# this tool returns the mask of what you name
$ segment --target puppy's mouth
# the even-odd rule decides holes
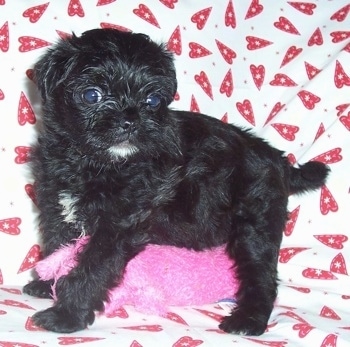
[[[111,146],[108,150],[108,151],[112,156],[117,158],[118,159],[125,159],[133,155],[139,151],[140,150],[127,139],[117,144]]]

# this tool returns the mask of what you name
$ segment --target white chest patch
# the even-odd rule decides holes
[[[128,140],[125,141],[117,145],[110,147],[108,151],[109,151],[110,154],[119,158],[126,158],[138,152],[138,148],[130,143]]]
[[[59,194],[59,203],[62,207],[62,210],[61,215],[64,216],[64,221],[68,223],[75,223],[77,222],[77,218],[76,213],[77,212],[76,208],[76,204],[78,200],[78,198],[74,197],[70,194],[65,192],[63,192]]]

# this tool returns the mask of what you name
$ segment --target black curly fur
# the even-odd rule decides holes
[[[77,267],[57,283],[57,301],[53,307],[35,314],[33,318],[36,325],[58,332],[73,332],[93,323],[95,310],[102,310],[108,289],[119,284],[127,262],[140,252],[149,243],[172,245],[200,250],[226,243],[229,256],[235,259],[237,277],[241,284],[236,295],[238,306],[219,326],[223,331],[241,334],[258,335],[264,333],[277,293],[277,258],[287,215],[287,202],[289,194],[318,188],[324,183],[328,170],[323,164],[315,162],[306,163],[298,169],[291,167],[282,152],[272,147],[249,132],[204,115],[171,110],[168,106],[176,91],[177,83],[171,54],[144,35],[127,33],[109,29],[96,29],[61,41],[48,51],[35,66],[35,74],[43,102],[43,130],[32,154],[33,167],[36,183],[36,191],[41,223],[43,251],[46,256],[85,233],[91,236],[91,240],[79,257]],[[35,280],[23,288],[26,293],[43,297],[49,296],[51,281]],[[85,90],[94,87],[102,98],[89,104],[83,97]],[[149,101],[150,97],[156,97],[154,104]]]

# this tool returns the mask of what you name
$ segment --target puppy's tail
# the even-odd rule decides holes
[[[291,167],[290,176],[290,188],[291,194],[297,193],[301,193],[317,189],[324,185],[327,177],[330,170],[327,165],[323,163],[315,161],[311,161],[299,166],[299,168]]]

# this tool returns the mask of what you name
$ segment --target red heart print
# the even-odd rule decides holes
[[[135,326],[123,327],[123,329],[131,330],[136,331],[141,331],[154,332],[158,332],[163,331],[163,330],[162,326],[158,325],[137,325],[139,326]]]
[[[172,312],[168,312],[166,315],[166,318],[174,322],[184,325],[188,326],[188,324],[182,317],[177,314]]]
[[[311,46],[316,45],[321,46],[323,43],[323,39],[322,34],[319,28],[317,28],[308,41],[308,46]]]
[[[159,0],[161,3],[171,9],[174,9],[175,8],[175,4],[179,1],[177,0]]]
[[[21,223],[22,222],[20,218],[16,217],[12,218],[8,218],[0,220],[0,232],[2,232],[9,235],[19,235],[21,232],[19,226]]]
[[[321,122],[320,126],[319,127],[315,136],[314,142],[325,132],[325,128],[323,123]]]
[[[110,23],[102,22],[100,24],[101,28],[110,28],[125,32],[132,32],[132,30],[123,26]],[[65,36],[69,36],[71,34],[67,34],[62,32]],[[64,39],[64,36],[61,35],[59,35],[60,37]],[[58,32],[57,29],[56,31]]]
[[[232,73],[231,69],[229,69],[222,82],[220,88],[220,93],[225,94],[226,94],[227,97],[230,97],[232,94],[234,88],[233,81]]]
[[[188,336],[183,336],[172,345],[174,347],[195,347],[200,345],[205,341],[193,339],[192,337]]]
[[[207,49],[203,46],[195,42],[190,42],[189,45],[190,49],[189,56],[192,58],[201,58],[212,54],[212,52]]]
[[[196,24],[197,28],[197,29],[202,30],[207,22],[209,17],[212,10],[212,7],[208,7],[195,13],[191,18],[191,21]]]
[[[20,289],[14,288],[0,288],[1,290],[6,292],[9,293],[17,295],[22,295],[22,291]]]
[[[245,99],[243,102],[244,103],[238,102],[236,104],[237,109],[242,116],[251,124],[254,126],[255,126],[255,119],[253,109],[250,100]]]
[[[305,107],[310,110],[314,109],[315,105],[321,101],[321,98],[314,94],[310,92],[305,90],[301,90],[301,91],[297,93],[298,96],[302,102]]]
[[[298,2],[288,2],[288,4],[292,6],[299,11],[307,15],[313,15],[314,13],[313,11],[316,7],[316,5],[312,3]]]
[[[299,31],[296,28],[286,17],[281,16],[278,21],[273,23],[276,28],[285,32],[292,34],[300,35]]]
[[[90,337],[58,337],[59,345],[73,345],[77,344],[90,342],[103,340],[106,338]]]
[[[146,5],[142,4],[140,4],[139,7],[133,10],[133,13],[140,18],[144,20],[150,24],[160,28],[160,26],[155,16],[152,12]]]
[[[296,84],[290,77],[286,75],[281,73],[276,73],[278,74],[275,74],[274,78],[270,83],[270,85],[275,86],[292,87],[297,86],[297,82]]]
[[[258,89],[259,91],[264,81],[265,75],[265,67],[262,65],[255,66],[254,64],[250,65],[250,70],[254,83]]]
[[[247,49],[250,50],[255,50],[263,48],[268,46],[272,44],[272,42],[258,37],[250,36],[245,37],[248,44],[247,45]]]
[[[134,340],[130,346],[131,347],[143,347],[138,341]]]
[[[291,165],[295,165],[297,162],[295,155],[291,153],[290,152],[287,156],[287,158],[289,162]]]
[[[323,341],[320,347],[337,347],[337,335],[331,334],[329,334]]]
[[[170,52],[171,51],[177,55],[181,55],[182,53],[182,40],[181,35],[180,26],[177,26],[176,28],[170,37],[170,38],[167,44],[167,48]]]
[[[0,301],[0,304],[11,307],[15,307],[23,309],[26,309],[35,310],[34,308],[28,305],[18,301],[6,299],[4,301]]]
[[[229,2],[225,12],[225,24],[228,28],[229,27],[235,28],[236,26],[236,18],[233,4],[232,0],[229,0]]]
[[[336,67],[335,69],[334,80],[335,86],[340,89],[341,88],[345,85],[348,86],[350,86],[350,78],[345,72],[343,68],[343,67],[337,59],[336,63]]]
[[[345,51],[349,53],[350,53],[350,43],[349,43],[342,49]]]
[[[264,126],[270,122],[285,106],[285,104],[281,104],[281,102],[277,102],[272,109],[269,114],[267,119],[264,124]]]
[[[215,40],[218,48],[221,54],[224,59],[228,64],[232,64],[233,63],[233,59],[236,58],[236,53],[229,47],[224,44],[218,40]]]
[[[0,89],[0,101],[5,99],[5,95],[3,91]]]
[[[2,52],[7,52],[9,48],[9,27],[8,22],[5,22],[1,28],[0,29],[0,48]]]
[[[322,270],[323,269],[308,268],[304,270],[303,269],[302,275],[306,278],[312,279],[329,280],[337,280],[338,278],[331,273],[333,272]]]
[[[288,220],[286,223],[286,224],[284,232],[285,236],[290,236],[293,232],[299,215],[300,209],[300,205],[297,207],[294,210],[288,214]]]
[[[27,163],[29,159],[30,147],[24,146],[17,146],[16,148],[15,146],[15,151],[17,154],[17,156],[15,158],[15,162],[18,164],[22,164]]]
[[[299,131],[299,127],[294,125],[279,123],[275,123],[270,125],[285,139],[289,141],[294,141],[295,139],[295,134]]]
[[[316,76],[316,75],[322,71],[322,69],[319,69],[312,65],[306,62],[305,63],[305,67],[307,75],[310,81],[311,80]]]
[[[38,347],[38,345],[34,345],[20,342],[11,342],[1,341],[1,347]]]
[[[33,268],[40,259],[41,257],[40,245],[33,245],[28,252],[23,261],[18,271],[18,273],[21,273],[28,270]]]
[[[297,48],[297,47],[293,45],[294,46],[289,47],[283,59],[280,67],[282,67],[289,63],[299,55],[303,50],[302,48]]]
[[[46,41],[35,37],[29,36],[22,36],[18,38],[19,43],[20,41],[19,51],[23,53],[49,46],[52,44]]]
[[[44,331],[46,330],[42,328],[35,325],[31,317],[28,317],[26,322],[25,325],[25,329],[28,331]]]
[[[101,6],[109,4],[114,2],[117,0],[98,0],[98,4],[97,2],[96,6]]]
[[[191,96],[190,111],[193,112],[200,113],[199,105],[198,104],[194,96],[194,95]]]
[[[337,116],[341,116],[347,109],[348,108],[350,107],[350,103],[346,103],[348,104],[341,104],[337,106],[336,107],[337,112],[338,110]]]
[[[290,261],[294,256],[306,250],[310,249],[311,248],[299,247],[289,247],[287,248],[281,248],[280,252],[279,253],[279,262],[282,263],[286,263]]]
[[[320,316],[322,317],[337,320],[341,320],[341,319],[336,313],[334,310],[326,306],[325,306],[321,309]]]
[[[342,8],[335,12],[330,18],[331,20],[335,20],[339,22],[340,22],[344,21],[347,16],[350,12],[350,4],[349,4],[347,5],[346,5]]]
[[[223,315],[218,314],[211,311],[206,310],[197,308],[195,308],[195,310],[206,316],[211,318],[219,322],[221,322],[224,317]]]
[[[350,111],[346,117],[345,115],[340,117],[339,119],[341,123],[345,126],[348,131],[350,131]]]
[[[221,119],[222,122],[227,124],[228,122],[228,113],[226,112]]]
[[[293,330],[299,331],[298,335],[300,338],[304,338],[315,328],[307,323],[298,323],[292,326]]]
[[[262,13],[264,8],[263,5],[259,4],[259,0],[252,0],[252,1],[249,7],[245,17],[246,20],[258,15]]]
[[[328,188],[324,185],[321,189],[320,206],[320,210],[323,215],[327,215],[330,212],[337,212],[338,210],[338,205],[336,201]]]
[[[298,291],[305,294],[309,294],[311,292],[310,288],[301,287],[289,286],[288,287]]]
[[[246,337],[245,339],[261,345],[273,347],[285,347],[288,343],[289,342],[283,341],[270,341]]]
[[[46,10],[49,4],[49,2],[44,4],[28,8],[28,9],[23,12],[23,17],[28,18],[31,23],[35,23],[41,18],[43,14]]]
[[[322,243],[327,246],[334,249],[343,249],[343,243],[347,242],[348,241],[348,237],[346,235],[336,234],[325,234],[323,235],[314,235],[315,238]]]
[[[25,186],[25,190],[30,199],[32,200],[35,205],[37,205],[36,196],[35,197],[34,186],[31,184],[26,184]]]
[[[207,95],[213,100],[212,86],[208,78],[207,74],[203,71],[202,70],[198,76],[197,74],[194,76],[195,80]]]
[[[339,162],[343,159],[342,154],[341,156],[342,149],[338,147],[323,153],[317,156],[310,160],[311,161],[317,161],[322,162],[326,164],[331,164]]]
[[[346,264],[345,259],[342,253],[340,253],[334,257],[331,262],[330,269],[330,271],[336,273],[346,275],[348,275],[347,268]]]
[[[29,79],[32,81],[34,80],[34,70],[32,69],[27,69],[26,71],[26,75],[28,78]]]
[[[174,100],[177,101],[181,100],[180,99],[180,94],[177,92],[179,91],[177,91],[174,96]]]
[[[80,0],[70,0],[68,7],[68,15],[71,16],[71,17],[76,15],[80,17],[84,17],[85,15],[84,10],[80,2]]]
[[[20,99],[18,105],[18,123],[22,126],[26,124],[27,122],[30,124],[35,124],[36,122],[36,118],[33,110],[32,107],[27,98],[23,92],[21,92]]]
[[[334,43],[338,43],[348,39],[349,37],[350,39],[350,31],[337,31],[330,33],[330,34],[332,38],[332,42]]]
[[[122,307],[118,307],[120,308],[114,310],[114,311],[107,314],[106,313],[106,317],[111,318],[118,317],[123,319],[127,319],[129,316],[129,315],[126,310]]]

